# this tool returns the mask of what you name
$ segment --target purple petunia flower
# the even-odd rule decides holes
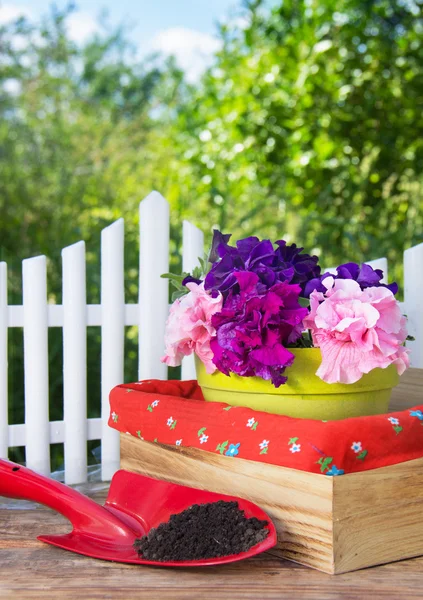
[[[385,287],[390,290],[395,295],[399,289],[397,283],[386,284],[380,283],[383,276],[383,271],[379,269],[373,269],[370,265],[366,264],[359,265],[355,263],[347,263],[337,267],[337,273],[333,274],[326,272],[322,276],[312,279],[306,283],[304,291],[304,296],[309,297],[311,292],[315,290],[322,293],[326,292],[326,288],[322,283],[324,279],[331,276],[335,279],[352,279],[358,282],[362,290],[371,287]]]
[[[211,341],[211,348],[214,355],[213,362],[220,371],[228,375],[232,372],[242,376],[257,376],[270,381],[277,387],[286,382],[287,377],[283,375],[285,368],[293,363],[294,355],[284,346],[296,342],[302,334],[303,328],[302,321],[309,311],[299,305],[298,300],[301,289],[299,285],[282,282],[277,282],[268,289],[261,281],[258,274],[246,271],[234,272],[235,281],[220,312],[216,313],[212,316],[212,324],[216,331],[216,336]],[[240,290],[235,293],[235,286]]]
[[[226,297],[231,289],[236,293],[240,289],[235,273],[245,271],[256,273],[265,290],[279,282],[298,283],[301,287],[301,296],[308,281],[320,275],[320,268],[317,264],[318,258],[302,252],[303,248],[298,248],[296,244],[288,245],[283,239],[276,242],[276,250],[270,240],[260,240],[256,237],[250,237],[236,241],[236,248],[228,245],[230,235],[224,235],[215,229],[213,238],[212,251],[209,259],[213,264],[205,279],[205,289],[219,291]]]

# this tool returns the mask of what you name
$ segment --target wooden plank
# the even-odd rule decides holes
[[[335,573],[340,573],[397,560],[423,555],[423,458],[391,466],[334,478],[334,537]]]
[[[152,191],[139,205],[139,224],[140,240],[139,265],[139,380],[152,378],[167,379],[167,366],[160,361],[164,353],[165,324],[168,316],[169,307],[168,300],[168,280],[161,278],[162,274],[169,271],[169,206],[167,201],[157,192]]]
[[[49,375],[47,301],[47,264],[45,255],[27,259],[22,262],[24,346],[24,380],[25,402],[26,446],[26,465],[31,468],[45,475],[50,475],[49,405]]]
[[[407,409],[423,403],[423,369],[410,368],[401,376],[399,385],[393,389],[390,405],[390,411],[393,412]]]
[[[284,600],[333,600],[340,598],[359,600],[370,598],[374,600],[421,599],[423,586],[423,558],[415,559],[333,577],[277,558],[267,553],[246,561],[218,567],[182,570],[141,567],[95,560],[43,544],[35,539],[41,533],[59,533],[67,531],[68,525],[62,517],[45,508],[25,509],[26,503],[16,510],[3,509],[0,498],[0,598],[51,600],[61,599],[88,600],[111,598],[119,600],[196,600],[200,597],[209,600]],[[98,501],[104,502],[104,494],[97,497]]]
[[[262,507],[274,520],[278,534],[278,545],[276,551],[280,556],[329,573],[341,573],[387,562],[423,555],[423,522],[421,518],[423,502],[423,458],[384,468],[332,478],[267,464],[222,456],[191,448],[179,448],[150,443],[121,434],[121,467],[130,471],[190,486],[246,498]]]
[[[112,388],[124,381],[124,344],[125,340],[124,317],[125,300],[124,287],[124,219],[119,219],[101,231],[101,296],[102,316],[101,339],[101,417],[102,421],[101,442],[101,472],[103,481],[110,480],[119,467],[119,433],[108,426],[110,412],[109,395]]]
[[[63,404],[65,428],[64,452],[65,474],[65,482],[69,484],[81,483],[87,480],[87,326],[86,293],[86,267],[85,242],[78,242],[62,250],[62,274],[63,282],[62,286],[63,306]]]
[[[8,458],[8,341],[7,306],[7,266],[5,262],[0,262],[0,458]]]
[[[267,464],[222,456],[199,450],[173,447],[143,441],[121,433],[121,468],[134,472],[194,487],[241,497],[260,505],[274,520],[278,533],[278,549],[285,557],[327,572],[334,572],[333,556],[332,501],[333,478],[318,475]]]

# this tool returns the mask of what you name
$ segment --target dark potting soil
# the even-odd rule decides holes
[[[237,501],[218,501],[211,503],[193,505],[181,513],[172,515],[168,522],[160,524],[156,529],[151,529],[148,535],[136,540],[134,546],[142,559],[155,561],[187,561],[226,556],[246,551],[266,538],[270,530],[265,528],[269,522],[255,518],[246,518],[244,511],[239,508]]]

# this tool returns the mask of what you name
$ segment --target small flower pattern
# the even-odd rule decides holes
[[[167,425],[170,429],[174,430],[177,424],[177,420],[173,419],[173,418],[171,415],[167,420]]]
[[[229,448],[228,449],[225,453],[226,456],[230,456],[233,457],[238,455],[239,453],[240,442],[236,444],[230,444]]]
[[[297,442],[299,438],[297,437],[292,437],[294,438],[290,438],[288,443],[290,452],[294,454],[301,451],[301,444],[298,444]]]
[[[394,417],[388,417],[387,419],[392,425],[393,429],[397,435],[402,432],[403,429],[398,418]]]
[[[257,429],[258,423],[255,419],[256,418],[251,418],[247,421],[246,425],[249,429],[250,427],[252,431],[255,431]]]
[[[294,453],[302,451],[301,450],[301,445],[299,444],[293,443],[290,448],[290,452]]]
[[[158,400],[154,400],[152,403],[147,406],[147,409],[149,412],[153,412],[153,409],[157,407],[158,406],[160,401]]]
[[[331,465],[333,466],[326,472],[326,475],[331,476],[336,476],[343,475],[345,470],[339,469],[334,465]]]
[[[110,404],[110,426],[141,440],[179,447],[195,447],[227,457],[260,461],[322,474],[328,476],[334,476],[376,468],[390,464],[395,453],[401,452],[404,457],[423,455],[423,405],[397,413],[366,417],[369,427],[361,428],[352,422],[350,427],[339,428],[344,434],[338,435],[334,422],[312,421],[308,429],[304,424],[304,420],[289,419],[278,415],[267,415],[244,408],[221,405],[217,412],[214,404],[202,409],[194,405],[185,411],[188,404],[179,402],[177,386],[181,388],[181,397],[190,398],[195,391],[191,382],[168,382],[150,381],[148,385],[117,386],[111,395]],[[129,388],[131,392],[131,399],[125,399]]]
[[[416,410],[414,411],[410,411],[410,416],[415,417],[416,417],[421,421],[423,422],[423,412],[420,410]]]
[[[356,454],[360,453],[362,450],[362,443],[360,442],[353,442],[351,448]]]
[[[264,439],[259,445],[260,450],[261,448],[260,454],[266,454],[268,453],[269,441]]]

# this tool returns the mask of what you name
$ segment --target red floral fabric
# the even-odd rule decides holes
[[[118,430],[151,442],[194,448],[231,457],[257,461],[332,476],[368,470],[423,457],[423,404],[404,411],[376,416],[351,418],[339,421],[322,421],[292,418],[219,403],[205,402],[200,389],[196,381],[171,381],[147,380],[141,382],[116,386],[110,393],[110,414],[109,425]]]

